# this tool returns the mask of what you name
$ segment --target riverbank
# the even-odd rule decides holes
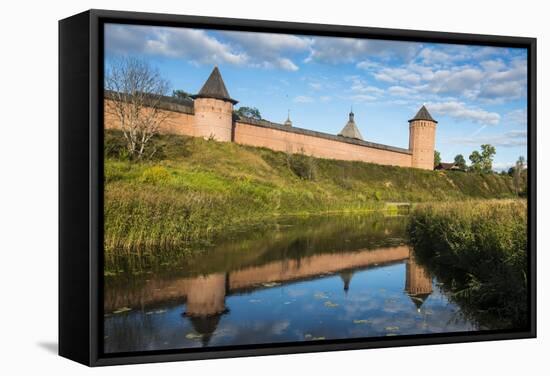
[[[124,157],[124,139],[120,132],[105,131],[105,255],[139,252],[153,247],[158,249],[181,248],[190,242],[205,241],[219,234],[253,224],[266,224],[280,216],[338,212],[361,212],[386,209],[395,210],[388,202],[406,203],[497,198],[505,198],[514,196],[511,179],[507,176],[455,172],[441,172],[386,166],[357,162],[318,159],[298,154],[293,155],[264,149],[187,137],[165,135],[156,137],[150,147],[154,152],[152,158],[145,162],[131,162]]]
[[[494,323],[497,319],[499,328],[519,328],[527,326],[527,200],[494,200],[483,202],[469,202],[432,204],[416,206],[410,217],[409,232],[411,242],[420,261],[427,264],[435,276],[451,288],[454,300],[461,305],[466,313],[470,312],[483,325],[485,321]]]

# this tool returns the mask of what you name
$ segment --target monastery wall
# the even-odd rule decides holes
[[[287,127],[275,124],[263,125],[259,122],[255,124],[238,121],[235,123],[234,142],[240,144],[268,148],[273,150],[294,153],[301,153],[321,158],[360,161],[364,162],[405,167],[411,167],[412,154],[408,150],[352,139],[348,139],[341,137],[293,127]]]
[[[320,158],[359,161],[384,165],[411,167],[412,163],[412,154],[409,150],[360,140],[347,138],[309,130],[269,122],[264,120],[258,121],[251,119],[242,119],[234,122],[232,139],[223,138],[219,141],[231,141],[244,145],[268,148],[277,151],[293,153],[302,153]],[[160,125],[159,133],[202,137],[207,137],[203,130],[204,127],[198,127],[194,109],[189,107],[166,102],[163,106],[167,119]],[[106,129],[120,129],[120,123],[110,110],[113,101],[106,98],[104,106],[104,124]]]

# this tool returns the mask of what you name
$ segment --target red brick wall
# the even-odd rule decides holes
[[[294,153],[303,151],[305,154],[323,158],[346,160],[354,160],[373,163],[406,167],[411,167],[411,155],[409,154],[374,148],[358,145],[296,133],[286,132],[281,130],[256,126],[244,123],[237,122],[235,128],[235,136],[234,141],[239,144],[270,148],[273,150]]]

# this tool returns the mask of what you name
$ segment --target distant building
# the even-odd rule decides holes
[[[447,163],[441,162],[433,169],[438,170],[447,170],[464,171],[455,163]]]
[[[212,72],[199,92],[190,99],[178,100],[167,96],[163,102],[161,109],[170,113],[169,119],[162,123],[159,132],[184,135],[213,139],[224,142],[234,142],[240,144],[267,148],[277,151],[296,153],[300,152],[320,158],[360,161],[379,164],[432,170],[434,165],[435,136],[437,121],[433,119],[425,106],[421,107],[414,117],[409,120],[409,144],[408,149],[365,141],[355,122],[353,110],[349,114],[348,121],[340,133],[336,135],[309,130],[293,126],[289,114],[284,124],[233,115],[233,106],[239,102],[230,96],[217,66]],[[116,118],[105,111],[105,128],[120,128]],[[105,92],[105,107],[110,106],[115,97],[110,92]]]

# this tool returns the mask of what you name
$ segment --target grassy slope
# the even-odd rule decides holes
[[[338,211],[355,211],[381,208],[388,202],[422,202],[512,197],[511,181],[508,177],[457,172],[438,172],[376,165],[364,163],[310,158],[307,162],[315,167],[314,180],[302,180],[289,166],[288,156],[284,153],[264,149],[178,136],[159,136],[154,142],[157,150],[152,161],[140,163],[131,163],[119,157],[123,149],[123,141],[120,133],[107,130],[105,146],[105,242],[107,253],[117,249],[129,249],[135,246],[157,246],[166,247],[179,246],[186,242],[205,238],[227,228],[270,218],[278,215]]]
[[[422,205],[416,207],[411,216],[409,227],[410,237],[417,256],[430,265],[434,273],[452,289],[455,300],[477,317],[482,317],[481,322],[486,321],[490,327],[525,327],[527,320],[527,204],[525,200],[496,200],[479,203],[446,203]]]

